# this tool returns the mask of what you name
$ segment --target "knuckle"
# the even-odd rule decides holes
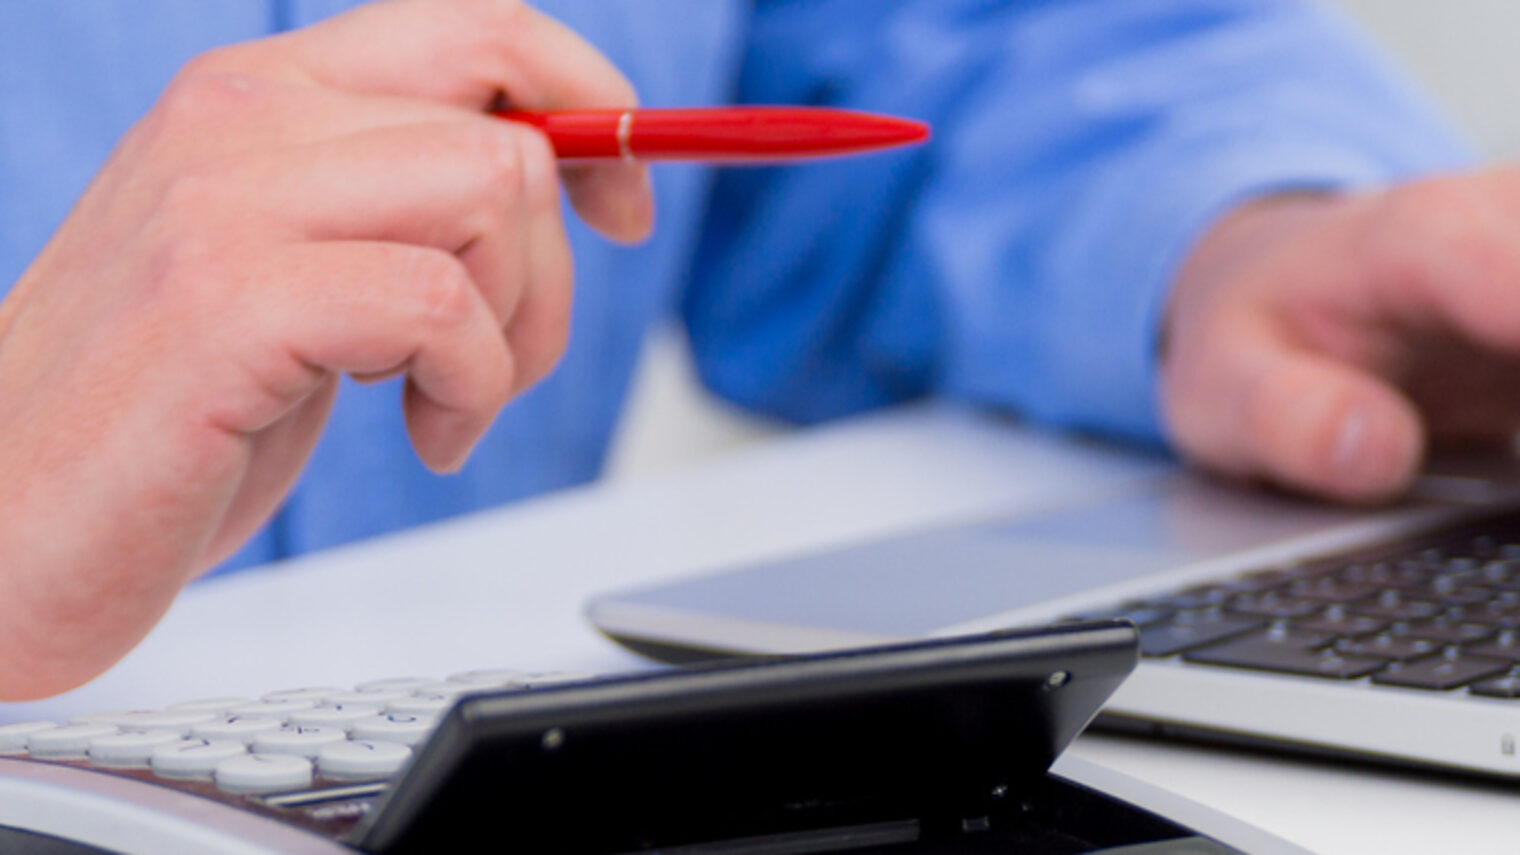
[[[1463,241],[1464,225],[1479,215],[1480,200],[1471,186],[1450,178],[1438,178],[1407,184],[1387,191],[1370,220],[1366,233],[1368,257],[1383,260],[1385,274],[1396,281],[1424,280],[1432,271],[1432,265]]]
[[[608,81],[609,93],[610,106],[633,108],[639,106],[640,100],[636,89],[631,81],[620,74]]]
[[[491,382],[488,389],[484,390],[485,394],[484,407],[494,413],[510,402],[517,392],[517,365],[513,359],[510,351],[503,342],[502,354],[497,363],[496,370],[491,373]]]
[[[465,134],[463,156],[472,164],[477,177],[471,202],[463,223],[471,233],[479,235],[497,232],[513,227],[510,220],[527,193],[527,167],[522,149],[510,133],[504,134],[500,128],[486,126],[472,128]]]
[[[536,354],[538,368],[534,373],[536,379],[545,375],[558,365],[567,351],[570,333],[568,305],[569,301],[563,301],[565,308],[557,317],[546,318],[541,344],[541,351]]]
[[[152,214],[144,225],[152,243],[145,256],[147,288],[153,293],[190,291],[205,292],[211,282],[226,278],[227,272],[218,261],[228,245],[220,214],[227,209],[229,172],[215,164],[203,164],[182,169],[165,182]]]
[[[440,251],[420,251],[413,256],[409,277],[414,284],[415,307],[423,322],[434,328],[454,328],[466,323],[475,311],[473,284],[463,264],[453,255]]]
[[[228,185],[231,173],[219,162],[214,161],[187,167],[166,180],[158,206],[158,218],[172,228],[180,231],[191,232],[199,230],[211,215],[222,208],[223,202],[231,194]]]
[[[245,99],[252,86],[252,80],[244,75],[221,69],[214,65],[212,60],[198,58],[193,60],[173,78],[164,91],[154,111],[172,127],[197,124],[209,117],[218,117]]]
[[[567,351],[570,333],[567,314],[565,322],[551,325],[549,331],[540,367],[536,373],[535,379],[541,378],[556,368],[562,360]]]
[[[522,187],[529,199],[539,203],[558,202],[558,169],[554,151],[548,140],[543,134],[531,129],[524,129],[515,135],[519,143],[518,165],[521,175]]]
[[[441,58],[463,68],[479,69],[487,73],[500,73],[508,70],[507,59],[512,40],[518,38],[528,23],[525,19],[530,12],[526,4],[517,0],[454,0],[448,6],[451,15],[448,26],[460,35],[451,45],[448,55]],[[492,79],[505,79],[494,75]]]
[[[209,243],[197,233],[170,229],[145,255],[146,274],[143,279],[143,297],[160,297],[171,296],[175,300],[187,295],[205,294],[215,277],[215,253]]]
[[[239,46],[226,46],[205,51],[191,58],[181,68],[179,75],[193,75],[212,76],[228,73],[239,66],[238,58],[240,51]]]
[[[458,140],[458,155],[473,165],[472,169],[478,176],[477,186],[481,192],[479,197],[495,202],[520,196],[524,189],[524,165],[521,147],[515,141],[509,129],[498,128],[491,125],[475,123],[463,130]]]
[[[498,43],[502,37],[508,37],[526,24],[525,19],[530,12],[528,5],[520,0],[456,0],[457,6],[472,24],[482,28],[478,31],[485,37],[482,41],[489,43]]]

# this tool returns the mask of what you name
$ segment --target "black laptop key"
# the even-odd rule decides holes
[[[1223,583],[1222,587],[1238,593],[1257,593],[1282,589],[1289,585],[1321,577],[1332,573],[1335,569],[1320,566],[1292,565],[1285,567],[1278,567],[1240,575]]]
[[[1174,655],[1264,627],[1267,621],[1260,619],[1226,615],[1211,610],[1206,612],[1183,612],[1176,616],[1174,622],[1144,629],[1141,633],[1141,653],[1150,657],[1162,657]]]
[[[1389,620],[1367,616],[1351,614],[1340,608],[1332,607],[1319,614],[1297,619],[1290,622],[1291,628],[1305,632],[1317,633],[1340,638],[1356,638],[1374,634],[1382,631],[1390,625]]]
[[[1353,564],[1345,567],[1334,576],[1337,580],[1346,584],[1365,584],[1379,588],[1409,584],[1420,584],[1428,580],[1432,574],[1420,565],[1407,566],[1388,562],[1377,562],[1369,564]]]
[[[1239,614],[1278,619],[1288,619],[1304,617],[1320,612],[1324,607],[1324,603],[1316,600],[1297,597],[1277,592],[1267,592],[1259,594],[1247,594],[1236,597],[1228,606],[1230,611]]]
[[[1405,599],[1436,602],[1448,606],[1466,606],[1488,602],[1496,597],[1496,592],[1491,588],[1471,583],[1471,579],[1458,582],[1447,581],[1452,577],[1438,577],[1429,584],[1400,588]]]
[[[1333,649],[1317,649],[1329,639],[1317,634],[1273,630],[1235,638],[1215,645],[1186,652],[1182,658],[1188,662],[1334,679],[1356,679],[1381,670],[1389,664],[1387,660],[1364,656],[1347,655]]]
[[[1463,649],[1467,654],[1506,661],[1520,665],[1520,634],[1512,629],[1507,629],[1500,632],[1493,638],[1479,644],[1469,645]]]
[[[1397,620],[1416,620],[1434,617],[1444,611],[1443,606],[1438,603],[1406,596],[1401,590],[1389,588],[1382,591],[1373,599],[1348,605],[1348,609],[1358,614]]]
[[[1441,644],[1454,644],[1459,645],[1480,642],[1494,635],[1496,630],[1483,624],[1461,620],[1451,620],[1444,617],[1439,617],[1428,620],[1397,623],[1392,629],[1392,633],[1397,636],[1424,640]]]
[[[1370,582],[1351,582],[1333,577],[1322,577],[1309,580],[1301,580],[1290,585],[1286,592],[1296,597],[1330,603],[1350,603],[1368,599],[1378,594],[1384,586]]]
[[[1385,685],[1440,691],[1455,689],[1476,681],[1495,677],[1508,672],[1511,666],[1508,662],[1469,656],[1449,656],[1441,655],[1392,665],[1388,669],[1372,676],[1372,682]]]
[[[1480,574],[1484,584],[1493,584],[1508,581],[1516,576],[1520,569],[1520,561],[1509,559],[1497,559],[1486,562],[1481,569]]]
[[[1520,676],[1512,672],[1499,677],[1478,682],[1469,687],[1469,692],[1475,695],[1486,697],[1508,699],[1515,699],[1520,698]]]
[[[1470,622],[1482,624],[1498,630],[1520,628],[1520,591],[1494,591],[1494,595],[1489,601],[1479,604],[1474,604],[1463,608],[1463,618]]]
[[[1350,639],[1339,639],[1335,645],[1336,649],[1343,654],[1357,656],[1366,656],[1395,661],[1410,661],[1427,657],[1437,653],[1442,649],[1442,645],[1427,640],[1397,636],[1390,633],[1381,633],[1370,638]]]

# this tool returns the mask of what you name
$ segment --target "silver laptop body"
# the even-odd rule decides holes
[[[1520,776],[1520,661],[1502,661],[1520,618],[1520,494],[1512,462],[1456,463],[1423,478],[1414,498],[1398,507],[1374,510],[1337,508],[1211,481],[1169,462],[1074,441],[1053,451],[1084,468],[1080,486],[994,516],[753,566],[717,569],[709,575],[603,596],[588,605],[589,617],[599,629],[637,649],[675,660],[723,654],[771,654],[1047,623],[1085,615],[1133,614],[1150,621],[1159,601],[1172,615],[1146,632],[1160,642],[1105,708],[1105,721],[1146,729],[1256,742],[1503,776]],[[1417,587],[1399,588],[1387,578],[1422,561],[1430,568]],[[1515,606],[1515,617],[1478,622],[1480,607],[1491,618],[1509,611],[1476,602],[1484,590]],[[1230,660],[1234,655],[1279,657],[1291,664],[1276,671]],[[1195,631],[1221,636],[1200,647],[1170,643]],[[1052,447],[1043,439],[1026,447],[1048,467]],[[1318,629],[1310,633],[1282,616],[1314,607],[1299,618]],[[1368,672],[1385,647],[1401,656]],[[1325,627],[1351,620],[1343,638]],[[1454,686],[1423,686],[1445,673]],[[1429,643],[1410,632],[1439,635]]]

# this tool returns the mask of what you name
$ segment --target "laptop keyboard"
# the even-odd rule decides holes
[[[1367,680],[1374,684],[1445,693],[1509,699],[1520,699],[1520,516],[1509,515],[1385,547],[1246,574],[1217,584],[1192,587],[1079,617],[1128,617],[1141,627],[1143,657],[1178,660],[1191,665],[1257,670],[1346,682]]]

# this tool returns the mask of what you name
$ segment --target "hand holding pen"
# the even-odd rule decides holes
[[[462,3],[398,0],[365,5],[304,30],[216,50],[191,61],[119,147],[0,308],[0,578],[0,701],[67,690],[104,670],[148,631],[186,581],[231,554],[270,516],[305,463],[333,404],[340,374],[367,380],[404,376],[401,404],[410,441],[427,467],[458,468],[501,407],[548,372],[566,346],[573,268],[561,213],[561,186],[584,221],[613,240],[638,240],[652,227],[652,197],[645,166],[627,157],[737,155],[733,124],[745,113],[705,114],[670,134],[667,118],[635,111],[634,90],[609,62],[570,30],[516,0]],[[501,98],[534,113],[505,122],[484,112]],[[558,153],[603,159],[557,162]],[[729,136],[712,150],[712,128]]]

